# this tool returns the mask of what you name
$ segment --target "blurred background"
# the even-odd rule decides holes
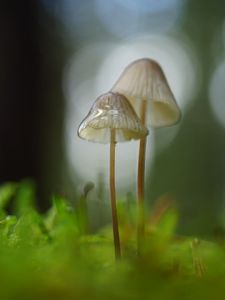
[[[105,206],[105,219],[110,218],[108,207],[108,145],[93,144],[79,139],[77,135],[77,127],[88,112],[94,100],[101,94],[109,90],[127,64],[138,58],[147,57],[157,60],[162,67],[183,114],[181,122],[176,126],[158,129],[151,129],[148,140],[146,182],[146,202],[150,209],[160,197],[170,197],[175,203],[180,215],[178,233],[208,237],[225,226],[225,61],[225,2],[221,0],[108,0],[23,0],[19,1],[0,1],[0,139],[0,183],[30,178],[36,183],[40,206],[44,210],[48,207],[50,198],[54,193],[68,197],[72,201],[76,200],[86,183],[92,181],[96,187],[88,195],[91,214],[100,222],[106,222],[94,214],[99,213],[99,207]],[[135,199],[135,186],[138,149],[138,142],[117,145],[117,175],[118,197],[122,199]]]

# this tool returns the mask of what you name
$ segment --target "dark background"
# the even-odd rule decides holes
[[[56,157],[60,157],[61,147],[61,129],[63,114],[63,100],[61,88],[61,76],[60,71],[62,66],[61,49],[63,45],[55,35],[55,22],[44,13],[39,1],[21,0],[23,1],[1,1],[0,8],[0,37],[1,41],[0,52],[0,134],[1,141],[0,152],[0,182],[17,181],[26,178],[34,179],[44,207],[48,196],[54,191],[54,181],[57,185],[54,174],[60,174],[60,163],[56,164]],[[51,30],[46,31],[46,22]]]

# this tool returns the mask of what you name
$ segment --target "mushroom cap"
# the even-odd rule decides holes
[[[153,127],[160,127],[173,125],[179,121],[181,117],[181,112],[178,106],[161,67],[156,61],[148,58],[143,58],[133,62],[127,66],[111,90],[111,91],[125,95],[131,103],[139,116],[141,115],[141,105],[143,100],[147,102],[146,124]]]
[[[104,94],[97,98],[89,112],[78,128],[78,135],[80,138],[95,142],[102,143],[109,143],[111,135],[111,129],[115,129],[115,142],[120,142],[140,139],[144,137],[148,134],[148,130],[141,122],[135,112],[133,108],[125,96],[115,93],[111,92]]]

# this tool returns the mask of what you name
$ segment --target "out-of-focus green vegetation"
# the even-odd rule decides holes
[[[123,299],[219,299],[221,294],[225,292],[225,250],[222,237],[217,241],[205,241],[190,237],[178,236],[174,233],[178,216],[167,199],[159,201],[146,220],[146,238],[144,242],[141,256],[136,255],[136,219],[135,207],[131,204],[124,202],[119,203],[119,216],[123,258],[116,263],[114,259],[114,251],[111,226],[106,227],[95,233],[89,233],[87,228],[80,222],[85,222],[86,218],[81,218],[80,214],[85,212],[71,206],[65,199],[58,197],[53,197],[52,206],[46,214],[40,214],[35,206],[35,195],[33,183],[23,182],[19,184],[11,183],[3,185],[0,189],[0,299]]]

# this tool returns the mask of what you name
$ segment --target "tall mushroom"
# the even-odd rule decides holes
[[[117,142],[122,142],[132,140],[142,139],[148,134],[148,130],[142,124],[131,105],[125,96],[115,93],[110,92],[99,96],[87,115],[78,128],[78,136],[89,141],[101,143],[110,143],[110,177],[109,181],[110,187],[110,192],[112,215],[113,233],[114,239],[115,255],[118,259],[121,255],[120,240],[119,235],[117,211],[116,204],[115,172],[115,146]]]
[[[170,126],[178,122],[181,117],[181,113],[161,67],[156,61],[148,58],[143,58],[133,62],[127,66],[110,91],[122,94],[130,101],[136,112],[145,126],[158,127]],[[139,209],[142,220],[139,225],[139,233],[141,236],[144,232],[144,195],[145,161],[146,141],[146,137],[143,137],[140,141],[139,154],[138,169],[137,186]]]

